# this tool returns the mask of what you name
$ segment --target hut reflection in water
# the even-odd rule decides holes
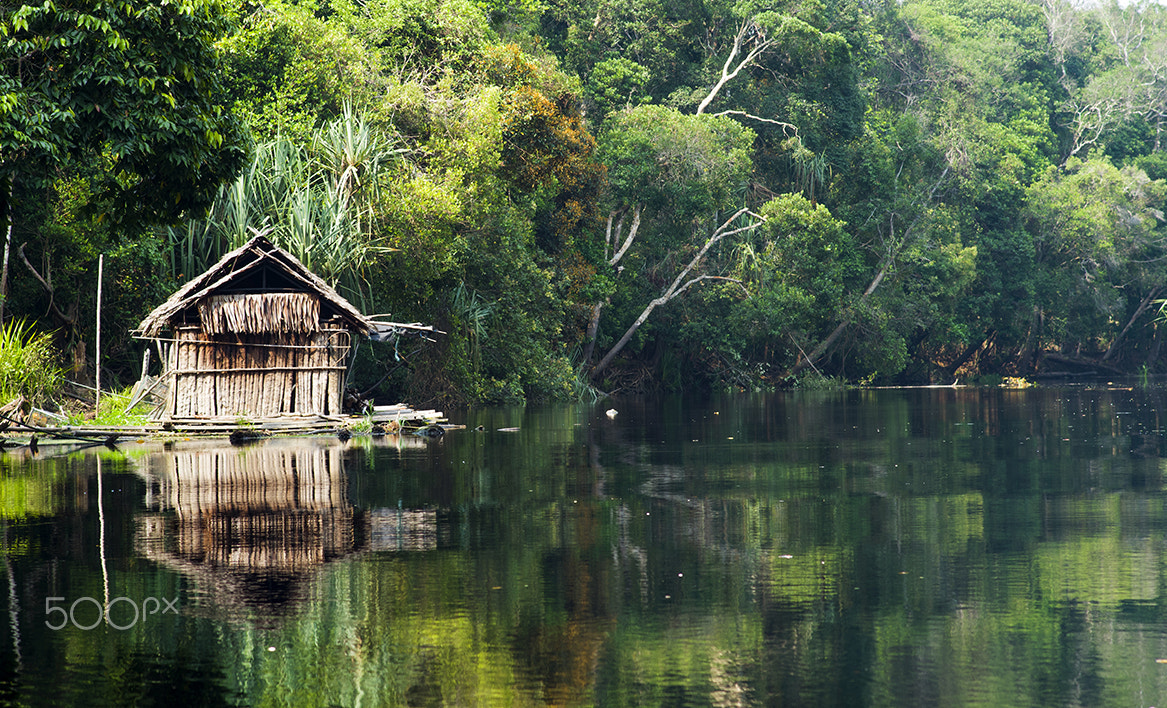
[[[437,513],[433,510],[375,509],[364,513],[355,509],[348,499],[348,478],[344,468],[345,445],[330,439],[278,439],[243,447],[177,447],[148,457],[141,471],[148,481],[147,506],[151,511],[139,519],[139,549],[146,558],[173,568],[193,579],[199,595],[212,605],[248,615],[280,615],[292,610],[310,596],[314,574],[327,563],[364,551],[429,550],[437,546]]]

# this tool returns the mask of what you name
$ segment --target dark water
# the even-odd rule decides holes
[[[867,391],[478,411],[451,414],[469,428],[437,439],[280,440],[243,448],[180,441],[171,446],[126,443],[117,451],[0,456],[0,705],[555,705],[1167,706],[1167,511],[1164,468],[1167,392],[1137,389],[946,390]]]

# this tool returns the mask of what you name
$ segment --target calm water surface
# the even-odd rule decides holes
[[[1164,469],[1167,390],[1043,389],[1020,391],[961,389],[859,391],[472,411],[450,414],[469,428],[432,441],[412,437],[274,440],[244,448],[180,441],[171,446],[125,443],[116,451],[0,455],[0,705],[540,705],[1167,706],[1167,500]]]

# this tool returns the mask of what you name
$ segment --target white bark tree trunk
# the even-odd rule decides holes
[[[630,340],[637,330],[648,318],[654,309],[669,302],[684,293],[689,287],[703,280],[724,280],[741,283],[738,279],[718,276],[702,275],[686,281],[687,277],[701,262],[710,248],[725,237],[755,229],[764,222],[764,218],[750,211],[746,208],[741,208],[714,232],[695,256],[664,290],[660,296],[650,301],[637,319],[626,331],[619,341],[608,351],[600,362],[591,371],[591,378],[595,379],[611,362]],[[740,217],[747,214],[757,219],[746,226],[730,229],[731,225]]]
[[[3,195],[5,207],[6,229],[2,268],[0,268],[0,327],[4,326],[8,293],[8,280],[11,244],[14,223],[12,201],[16,178],[14,174],[6,180],[4,185],[5,189]]]
[[[742,69],[752,64],[774,44],[774,40],[766,37],[761,28],[751,19],[747,19],[739,27],[734,39],[732,48],[722,68],[720,77],[708,94],[699,104],[696,113],[701,115],[729,81],[736,77]],[[748,41],[753,43],[744,56],[738,61],[744,46]]]

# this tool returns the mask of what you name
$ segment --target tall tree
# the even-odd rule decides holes
[[[749,154],[755,133],[726,117],[688,115],[660,106],[643,106],[613,114],[600,140],[600,153],[609,170],[609,211],[605,232],[604,259],[612,295],[620,291],[626,297],[643,285],[633,276],[621,277],[629,263],[635,261],[638,273],[683,257],[697,246],[689,238],[706,230],[710,235],[681,275],[671,279],[624,337],[592,371],[596,377],[622,348],[652,310],[687,290],[691,283],[683,278],[700,265],[708,251],[726,236],[742,231],[744,226],[731,220],[714,229],[720,213],[741,201],[752,164]],[[595,341],[605,300],[595,303],[588,331],[587,360]]]
[[[1026,228],[1033,234],[1038,287],[1023,364],[1029,365],[1043,344],[1057,347],[1063,352],[1091,351],[1096,341],[1106,347],[1105,359],[1112,359],[1134,322],[1148,313],[1151,303],[1160,294],[1165,275],[1163,263],[1167,245],[1161,232],[1165,186],[1162,180],[1150,180],[1143,171],[1133,167],[1117,168],[1101,155],[1086,161],[1071,160],[1064,171],[1052,168],[1030,187],[1025,215]]]
[[[0,182],[5,186],[4,201],[10,206],[9,227],[18,216],[19,204],[12,204],[14,182],[50,180],[56,167],[99,155],[105,167],[90,185],[97,195],[90,203],[104,205],[110,219],[127,224],[176,220],[180,215],[206,208],[222,181],[234,175],[241,166],[249,142],[243,126],[222,103],[215,42],[225,29],[221,5],[213,0],[183,0],[107,2],[66,0],[0,8]]]
[[[725,238],[756,229],[762,224],[762,217],[743,207],[736,212],[710,235],[689,261],[681,270],[661,291],[660,295],[649,302],[621,337],[609,350],[590,372],[593,379],[599,376],[624,347],[657,307],[665,305],[682,294],[691,287],[703,281],[712,280],[726,280],[741,283],[739,279],[731,277],[706,274],[696,274],[710,250]]]

